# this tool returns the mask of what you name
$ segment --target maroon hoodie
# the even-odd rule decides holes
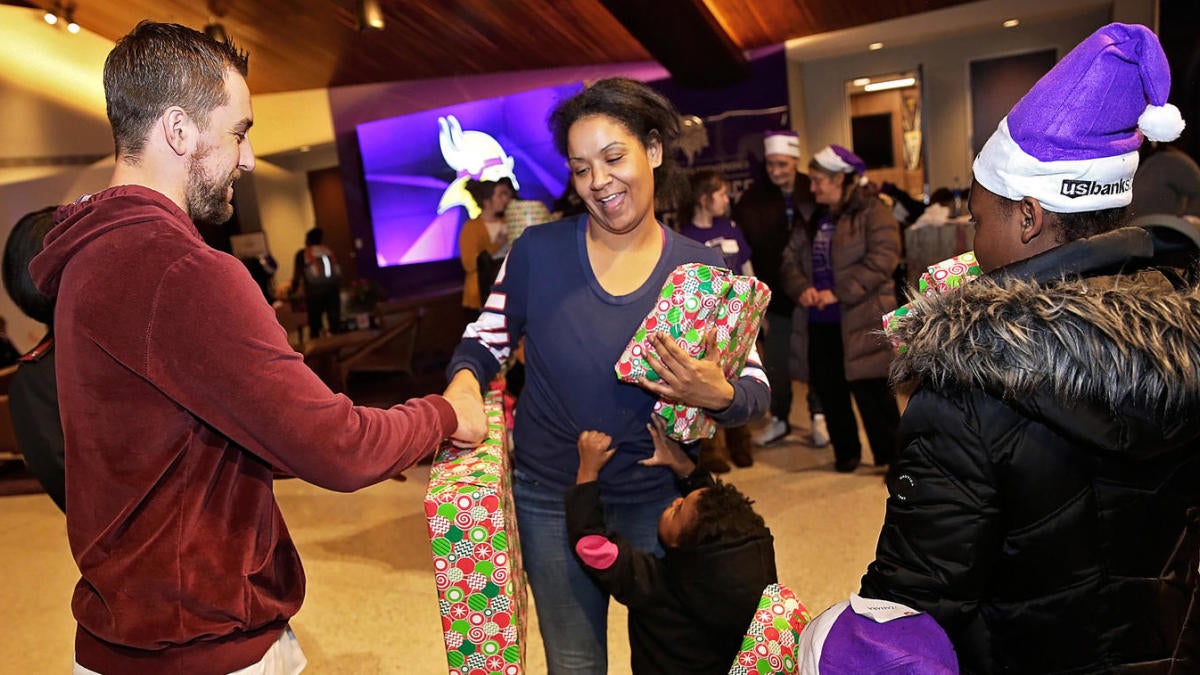
[[[55,312],[58,391],[65,438],[68,536],[81,576],[71,604],[77,621],[76,660],[100,673],[228,673],[258,661],[303,602],[305,575],[272,492],[273,468],[335,491],[351,491],[388,478],[429,453],[458,426],[453,408],[441,396],[427,396],[387,410],[357,407],[345,396],[334,394],[304,365],[242,263],[207,246],[185,213],[165,196],[144,187],[121,185],[58,209],[55,226],[29,268],[39,289],[58,298]]]

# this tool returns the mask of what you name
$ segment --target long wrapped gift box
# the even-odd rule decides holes
[[[767,586],[760,600],[759,607],[744,637],[742,647],[729,671],[730,675],[764,675],[768,674],[793,675],[799,672],[797,649],[798,636],[812,619],[807,610],[790,589],[777,583]]]
[[[494,390],[484,399],[489,425],[487,438],[477,448],[465,449],[446,444],[435,454],[424,504],[432,551],[449,675],[521,675],[524,671],[526,592],[512,496],[502,394]]]

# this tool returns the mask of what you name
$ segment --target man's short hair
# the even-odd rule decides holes
[[[177,105],[190,115],[201,129],[207,128],[209,112],[228,102],[225,86],[226,73],[232,69],[245,77],[248,71],[248,56],[230,43],[218,41],[199,31],[176,24],[142,21],[128,34],[120,39],[105,60],[104,81],[107,112],[112,129],[118,158],[138,160],[151,127],[167,108]]]
[[[698,499],[696,507],[696,521],[693,526],[683,533],[679,544],[679,548],[693,548],[707,543],[719,541],[734,541],[757,535],[767,535],[769,531],[762,517],[754,511],[752,501],[731,484],[715,479],[713,487],[705,489]]]

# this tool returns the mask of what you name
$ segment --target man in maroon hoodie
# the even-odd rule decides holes
[[[467,444],[481,441],[486,426],[477,400],[458,401],[433,394],[387,410],[357,407],[322,384],[291,348],[255,283],[239,260],[205,246],[192,221],[222,222],[230,217],[234,181],[256,163],[247,135],[253,120],[243,52],[183,26],[143,22],[116,44],[103,69],[107,106],[116,146],[116,166],[110,188],[61,208],[43,249],[30,266],[34,281],[44,293],[56,297],[58,387],[66,448],[69,541],[82,575],[74,594],[76,673],[163,673],[298,672],[304,661],[287,626],[303,600],[304,572],[272,492],[273,471],[283,471],[332,490],[351,491],[388,478],[428,454],[447,436]]]

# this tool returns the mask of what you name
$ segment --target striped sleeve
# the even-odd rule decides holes
[[[467,326],[447,369],[448,380],[460,369],[472,370],[482,388],[491,381],[511,356],[523,332],[525,317],[525,290],[528,286],[527,248],[522,240],[518,240],[502,264],[478,319]]]

